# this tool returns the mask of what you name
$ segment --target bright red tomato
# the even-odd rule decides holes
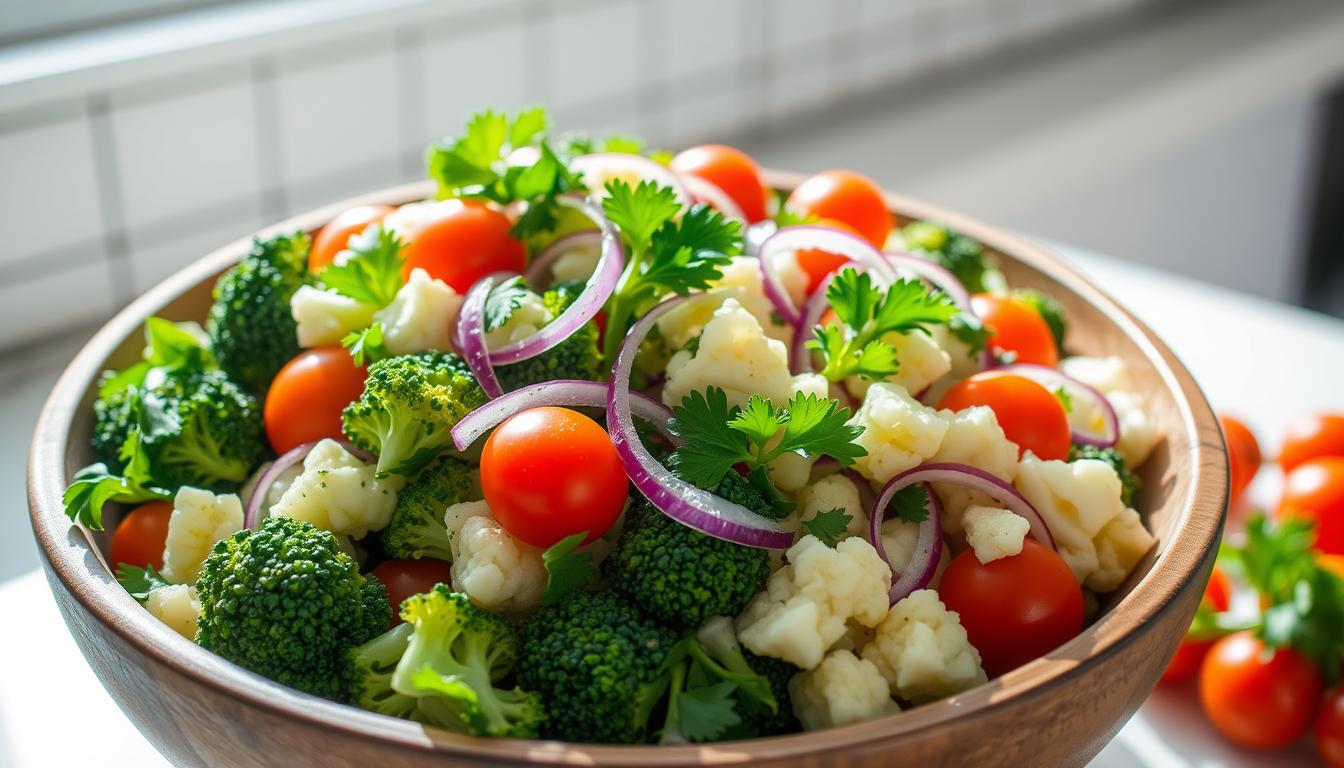
[[[1286,746],[1304,735],[1311,726],[1323,689],[1322,676],[1307,659],[1288,647],[1269,652],[1258,638],[1246,631],[1226,636],[1216,641],[1206,657],[1200,672],[1200,698],[1207,717],[1230,741],[1254,749],[1270,749]]]
[[[1287,474],[1278,511],[1279,518],[1291,517],[1314,520],[1316,524],[1316,549],[1325,554],[1344,555],[1344,458],[1327,456],[1306,460]]]
[[[316,273],[333,261],[337,253],[345,249],[350,237],[363,232],[368,225],[380,221],[395,209],[382,205],[366,205],[349,209],[340,214],[323,227],[313,238],[308,260],[309,270]]]
[[[846,257],[820,250],[808,249],[795,252],[795,257],[799,267],[808,278],[804,294],[809,296],[816,291],[825,278],[850,261]],[[841,221],[830,219],[820,219],[817,224],[845,231],[858,237],[862,237],[861,233],[853,227]]]
[[[442,280],[459,293],[465,293],[480,278],[498,271],[522,272],[525,264],[526,254],[524,245],[509,234],[512,223],[505,214],[484,204],[459,200],[445,200],[436,204],[433,214],[413,223],[404,235],[406,246],[402,252],[405,259],[404,274],[409,275],[414,268],[422,268],[433,278]]]
[[[991,334],[988,342],[991,348],[1001,351],[1015,353],[1017,362],[1038,364],[1053,367],[1058,364],[1058,352],[1052,332],[1042,317],[1028,305],[1016,299],[985,293],[972,295],[972,307]]]
[[[575,411],[558,407],[540,407],[518,413],[501,423],[487,439],[481,458],[481,483],[485,499],[496,519],[513,536],[533,546],[545,548],[572,534],[588,531],[587,543],[604,534],[619,517],[627,499],[628,483],[626,473],[607,432],[590,418]]]
[[[123,562],[139,568],[151,566],[157,571],[163,568],[163,559],[169,520],[174,507],[169,501],[151,501],[136,507],[124,517],[112,535],[108,551],[108,562],[114,569]]]
[[[1324,413],[1305,416],[1295,421],[1291,424],[1280,451],[1279,461],[1285,472],[1290,471],[1306,460],[1323,456],[1344,457],[1344,413]]]
[[[1048,652],[1077,635],[1083,627],[1084,607],[1082,590],[1069,567],[1057,553],[1028,537],[1019,554],[981,564],[973,550],[967,549],[953,559],[943,575],[937,591],[947,608],[958,613],[972,645],[979,651],[984,669],[992,677],[996,677]]]
[[[694,176],[716,185],[737,204],[751,224],[767,218],[766,207],[767,194],[761,175],[760,169],[752,158],[738,149],[722,145],[701,145],[683,151],[675,156],[670,163],[671,169],[679,174]]]
[[[341,411],[363,393],[366,369],[355,366],[349,353],[340,346],[329,346],[302,351],[278,372],[267,393],[263,413],[265,427],[273,450],[279,455],[303,443],[325,438],[342,439]]]
[[[444,561],[432,558],[401,560],[386,560],[376,566],[371,573],[385,585],[389,594],[389,601],[393,609],[392,625],[401,623],[399,607],[407,597],[429,591],[438,583],[451,586],[451,565]]]
[[[877,248],[883,248],[894,224],[894,219],[887,205],[881,190],[871,179],[851,171],[834,170],[823,172],[811,177],[798,186],[785,202],[788,209],[801,215],[844,222],[852,227]]]
[[[1262,455],[1257,441],[1253,433],[1244,423],[1232,416],[1221,414],[1219,418],[1227,445],[1229,461],[1231,498],[1233,503],[1239,500],[1258,472],[1262,461]]]
[[[979,405],[991,408],[1007,438],[1018,444],[1021,454],[1030,449],[1041,460],[1066,460],[1072,441],[1067,415],[1059,399],[1041,384],[1019,375],[990,370],[975,374],[953,386],[940,400],[937,408],[957,410]]]
[[[1318,754],[1326,768],[1344,768],[1344,687],[1337,686],[1326,693],[1316,720],[1314,738]]]
[[[1213,644],[1214,640],[1183,640],[1159,680],[1160,684],[1174,684],[1191,679],[1196,675],[1205,656]],[[1231,591],[1229,581],[1221,569],[1215,567],[1211,574],[1210,580],[1204,591],[1201,602],[1215,611],[1225,611],[1229,608]]]

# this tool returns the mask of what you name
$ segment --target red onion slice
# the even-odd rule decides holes
[[[678,176],[684,186],[690,193],[695,202],[708,204],[723,214],[726,218],[740,222],[745,225],[748,218],[735,201],[720,187],[706,180],[696,176],[687,174]]]
[[[481,436],[514,414],[536,407],[551,406],[606,408],[610,389],[608,383],[583,380],[555,380],[521,388],[489,402],[468,414],[452,428],[451,434],[458,451],[464,451]],[[674,444],[681,444],[681,440],[670,431],[671,410],[660,402],[642,393],[632,392],[631,397],[632,413],[655,427],[661,435]]]
[[[683,481],[675,476],[645,449],[634,427],[632,416],[632,399],[629,382],[634,361],[642,342],[659,317],[684,301],[685,297],[673,297],[656,306],[634,324],[621,345],[610,380],[607,408],[607,422],[613,443],[634,485],[656,507],[673,519],[710,536],[746,546],[784,550],[792,544],[794,534],[773,521],[767,520],[748,509]]]
[[[608,152],[587,154],[574,158],[569,164],[571,170],[582,174],[592,196],[601,197],[605,195],[605,184],[611,180],[623,180],[633,187],[642,181],[650,181],[660,186],[672,189],[681,207],[686,208],[692,204],[692,195],[687,189],[681,177],[666,167],[646,157],[637,154]]]
[[[895,493],[917,483],[923,487],[929,500],[926,509],[928,514],[919,525],[917,540],[909,564],[898,574],[893,567],[893,582],[889,592],[889,603],[894,604],[913,592],[926,587],[931,583],[942,555],[943,539],[941,523],[942,509],[937,496],[927,482],[909,478],[912,472],[919,472],[919,467],[894,477],[883,489],[871,508],[869,538],[884,562],[891,566],[881,536],[881,526],[886,516],[887,508]]]
[[[863,239],[838,229],[819,225],[787,226],[778,230],[761,244],[758,255],[762,272],[764,293],[787,324],[796,326],[803,320],[802,315],[776,274],[774,262],[781,254],[805,250],[818,250],[844,257],[874,272],[876,276],[889,281],[895,279],[895,270],[884,255]]]
[[[487,396],[492,399],[499,397],[503,392],[492,363],[485,336],[484,308],[489,293],[499,280],[499,275],[490,275],[477,281],[467,293],[459,315],[458,346],[466,362]]]
[[[813,338],[813,330],[820,322],[821,318],[830,306],[826,294],[835,273],[825,278],[804,304],[799,322],[793,326],[789,361],[791,373],[796,375],[813,371],[811,350],[807,349],[807,342]]]
[[[1118,441],[1120,434],[1118,417],[1113,407],[1104,394],[1087,384],[1065,374],[1057,369],[1043,365],[1027,363],[1015,363],[997,366],[995,370],[1022,376],[1048,387],[1061,387],[1072,399],[1089,402],[1101,416],[1104,428],[1099,432],[1072,427],[1072,439],[1074,443],[1105,448],[1113,447]]]
[[[558,238],[535,256],[524,273],[524,277],[528,284],[535,289],[539,289],[545,277],[556,261],[568,252],[582,248],[601,247],[601,230],[585,230],[567,234]]]
[[[321,440],[316,440],[299,445],[278,457],[260,476],[252,493],[247,502],[244,519],[244,528],[256,530],[262,519],[262,507],[272,484],[287,470],[303,461],[309,453]],[[337,441],[345,451],[365,462],[372,460],[371,455],[346,441]]]
[[[1010,511],[1028,520],[1031,536],[1041,543],[1055,549],[1054,540],[1044,519],[1032,504],[1011,484],[980,468],[965,464],[949,463],[926,463],[899,474],[890,481],[888,488],[899,481],[902,483],[897,489],[919,482],[953,484],[987,495]]]
[[[966,288],[949,270],[926,258],[903,252],[887,251],[885,256],[899,274],[908,274],[929,283],[946,294],[958,308],[967,313],[973,314],[970,295]]]

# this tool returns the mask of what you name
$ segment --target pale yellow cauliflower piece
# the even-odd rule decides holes
[[[785,345],[765,335],[758,321],[735,300],[730,298],[719,307],[705,326],[694,354],[684,349],[674,354],[667,366],[667,377],[662,396],[667,405],[679,405],[686,394],[716,386],[725,390],[729,404],[744,407],[752,394],[757,394],[782,407],[793,393]]]
[[[918,394],[940,379],[951,370],[951,360],[949,354],[941,349],[936,339],[927,333],[913,331],[908,333],[890,332],[881,337],[882,341],[892,346],[896,353],[899,364],[898,371],[882,380],[904,387],[908,392]],[[860,376],[852,376],[845,380],[846,389],[856,398],[863,398],[873,382]]]
[[[1145,399],[1134,391],[1124,363],[1120,358],[1112,356],[1103,358],[1076,356],[1061,360],[1060,368],[1064,373],[1096,389],[1106,396],[1116,414],[1120,433],[1116,447],[1132,470],[1145,461],[1160,438],[1160,431],[1147,413]],[[1076,406],[1070,414],[1071,424],[1089,430],[1099,430],[1103,424],[1099,410],[1075,400]]]
[[[1007,439],[992,410],[984,406],[975,406],[956,412],[944,410],[939,413],[947,421],[948,429],[937,452],[929,460],[933,462],[960,463],[976,467],[1010,483],[1017,474],[1019,450],[1016,444]],[[987,496],[954,484],[934,483],[933,487],[943,505],[942,526],[948,534],[958,535],[963,532],[962,515],[969,506],[993,504],[993,500]]]
[[[877,668],[872,662],[858,657],[848,650],[836,649],[827,654],[823,662],[814,669],[796,675],[789,681],[789,691],[794,713],[805,730],[819,730],[868,720],[899,711],[899,707],[889,694],[887,686]]]
[[[474,604],[484,609],[516,615],[528,612],[538,607],[547,582],[547,576],[542,561],[542,550],[515,539],[493,517],[484,501],[455,504],[446,511],[445,522],[448,527],[453,561],[451,569],[454,587],[468,596]]]
[[[897,517],[890,517],[882,522],[879,533],[884,552],[894,573],[902,573],[912,561],[918,542],[919,524],[906,522]],[[928,587],[936,588],[941,580],[941,576],[951,561],[950,548],[944,544],[941,548],[940,558]]]
[[[964,512],[963,519],[967,542],[981,563],[987,563],[994,560],[1019,554],[1023,546],[1023,541],[1031,526],[1026,519],[1004,508],[984,506],[972,506]]]
[[[790,327],[777,321],[773,305],[765,295],[759,263],[754,257],[734,257],[724,268],[720,278],[710,283],[710,290],[695,295],[661,317],[655,325],[670,349],[680,349],[701,332],[725,301],[732,299],[755,318],[766,336],[789,344],[793,333]],[[796,261],[790,257],[780,257],[778,273],[787,290],[795,288],[801,293],[806,283],[806,276],[797,268]]]
[[[359,302],[332,290],[306,285],[299,287],[292,296],[290,302],[291,314],[297,325],[298,344],[305,349],[340,343],[347,334],[367,328],[374,318],[377,307]]]
[[[1149,457],[1160,438],[1160,431],[1147,413],[1144,400],[1140,395],[1127,391],[1118,391],[1106,395],[1117,415],[1120,433],[1116,448],[1122,455],[1130,468],[1137,468]]]
[[[809,534],[788,549],[786,564],[770,576],[765,590],[757,594],[736,619],[739,641],[755,654],[786,660],[803,669],[810,669],[820,664],[826,651],[846,633],[846,622],[852,621],[864,626],[874,626],[885,617],[891,580],[891,570],[864,538],[848,538],[831,548]]]
[[[391,303],[374,315],[374,321],[382,324],[384,346],[391,354],[402,355],[431,350],[450,351],[452,330],[456,325],[463,298],[443,281],[431,278],[424,269],[414,269],[408,280],[397,292]]]
[[[987,681],[978,652],[970,643],[957,613],[947,610],[934,590],[925,589],[915,591],[892,606],[883,621],[878,625],[876,638],[863,649],[862,656],[873,663],[887,682],[891,693],[916,704],[928,702],[961,692]]]
[[[864,427],[864,431],[854,442],[867,450],[867,455],[857,458],[854,466],[861,475],[877,483],[885,483],[897,474],[917,466],[936,454],[948,429],[948,424],[935,410],[916,401],[902,386],[886,383],[877,383],[870,387],[862,405],[848,423]]]
[[[169,520],[161,573],[168,581],[179,584],[193,584],[198,577],[204,561],[216,543],[243,528],[244,516],[241,500],[234,494],[215,494],[207,490],[183,486],[176,494]]]
[[[795,530],[803,530],[802,522],[813,519],[815,515],[839,508],[851,517],[845,536],[866,536],[868,527],[868,511],[863,506],[859,490],[849,478],[842,474],[836,473],[821,478],[799,490],[796,501],[797,507],[793,514],[782,524]]]
[[[554,282],[560,282],[575,281],[586,282],[592,275],[600,258],[601,250],[599,245],[594,244],[570,249],[556,259],[551,268],[551,275]]]
[[[502,325],[485,334],[486,344],[489,349],[495,349],[530,336],[552,320],[552,315],[545,305],[542,297],[537,294],[529,292],[521,295],[519,303]]]
[[[1089,589],[1099,593],[1105,593],[1117,589],[1155,542],[1155,538],[1148,532],[1134,509],[1126,508],[1104,528],[1095,540],[1098,564],[1097,570],[1090,574],[1086,584]]]
[[[144,602],[144,606],[149,613],[189,640],[195,639],[200,608],[200,601],[194,585],[184,584],[173,584],[160,587],[149,592]]]
[[[384,529],[390,520],[403,479],[398,476],[378,480],[375,465],[364,462],[347,451],[336,440],[324,439],[310,450],[303,463],[304,469],[270,510],[270,514],[305,521],[320,529],[359,539],[369,532]]]

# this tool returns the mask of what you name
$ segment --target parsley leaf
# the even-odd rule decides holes
[[[669,467],[685,481],[703,488],[714,488],[734,464],[751,459],[743,434],[732,427],[729,423],[736,418],[738,409],[729,407],[725,391],[717,387],[709,387],[705,392],[691,391],[683,399],[681,404],[673,407],[673,418],[669,425],[670,430],[688,442],[672,453],[668,461]]]
[[[565,537],[544,551],[542,555],[543,565],[547,573],[547,584],[541,598],[541,605],[546,606],[555,604],[571,593],[584,588],[597,574],[597,569],[593,562],[592,552],[577,549],[588,535],[587,530]]]
[[[104,463],[95,463],[79,470],[62,496],[67,516],[92,530],[102,530],[103,509],[108,502],[129,504],[155,500],[165,500],[173,498],[170,490],[147,484],[147,477],[138,480],[130,476],[132,468],[128,467],[126,476],[113,475]]]
[[[485,329],[492,332],[503,326],[517,309],[532,293],[520,276],[514,276],[493,287],[485,300],[484,313]]]
[[[948,325],[950,333],[968,347],[967,356],[973,359],[978,357],[987,346],[991,333],[984,325],[980,319],[972,314],[964,312],[959,312],[949,321]]]
[[[817,513],[813,518],[803,521],[803,526],[814,536],[827,546],[833,548],[837,545],[841,537],[845,534],[853,517],[840,508],[835,508],[830,510]]]
[[[689,742],[708,742],[719,738],[725,731],[741,722],[740,717],[736,712],[733,694],[737,686],[731,682],[721,682],[714,684],[688,689],[676,696],[677,716],[675,720],[681,735]]]
[[[362,367],[390,356],[383,339],[383,328],[381,323],[375,322],[361,331],[353,331],[345,336],[340,343],[349,351],[355,366]]]
[[[664,225],[670,223],[681,209],[672,188],[659,186],[651,181],[642,181],[634,188],[624,181],[614,180],[606,184],[607,195],[602,202],[604,212],[610,222],[620,229],[623,236],[631,248],[642,247]]]
[[[888,510],[895,513],[902,520],[908,523],[919,523],[927,519],[929,513],[928,509],[930,501],[927,491],[921,485],[911,485],[896,492],[888,504]]]
[[[133,598],[142,603],[146,600],[150,592],[161,587],[170,586],[170,583],[155,570],[151,564],[142,569],[127,563],[119,563],[116,567],[115,575],[118,582]]]
[[[722,270],[731,260],[732,255],[741,252],[742,245],[740,223],[727,219],[709,206],[695,205],[687,210],[678,225],[668,220],[652,236],[649,263],[642,276],[644,281],[655,289],[683,295],[708,289],[711,283],[722,275]]]
[[[381,308],[389,304],[403,284],[402,271],[404,259],[401,253],[404,244],[392,230],[378,226],[350,238],[348,246],[349,256],[343,263],[332,263],[323,270],[320,277],[326,286],[355,301]]]

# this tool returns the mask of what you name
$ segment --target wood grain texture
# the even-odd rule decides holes
[[[30,456],[28,488],[31,519],[53,594],[78,645],[123,711],[171,761],[180,766],[335,766],[527,765],[670,766],[750,763],[763,766],[1020,765],[1081,765],[1097,753],[1145,698],[1184,634],[1207,580],[1226,508],[1227,470],[1221,433],[1208,403],[1184,367],[1156,336],[1068,265],[1039,246],[988,225],[905,198],[890,196],[891,209],[902,219],[929,218],[945,221],[997,253],[1012,285],[1045,289],[1062,302],[1070,319],[1068,346],[1075,351],[1122,357],[1166,438],[1140,472],[1145,484],[1138,505],[1159,544],[1104,606],[1100,617],[1078,637],[1041,659],[963,694],[890,717],[816,733],[698,747],[614,747],[470,738],[354,709],[292,691],[195,647],[154,619],[118,586],[101,558],[104,535],[73,527],[63,514],[61,494],[74,470],[90,461],[91,404],[101,370],[125,366],[139,357],[142,321],[154,313],[176,320],[203,319],[213,279],[247,251],[247,240],[232,243],[183,270],[130,304],[93,337],[58,381],[38,420]],[[400,204],[429,195],[430,186],[422,183],[379,192],[291,219],[260,234],[316,228],[350,205],[367,202]],[[774,186],[790,189],[800,177],[771,173]]]

